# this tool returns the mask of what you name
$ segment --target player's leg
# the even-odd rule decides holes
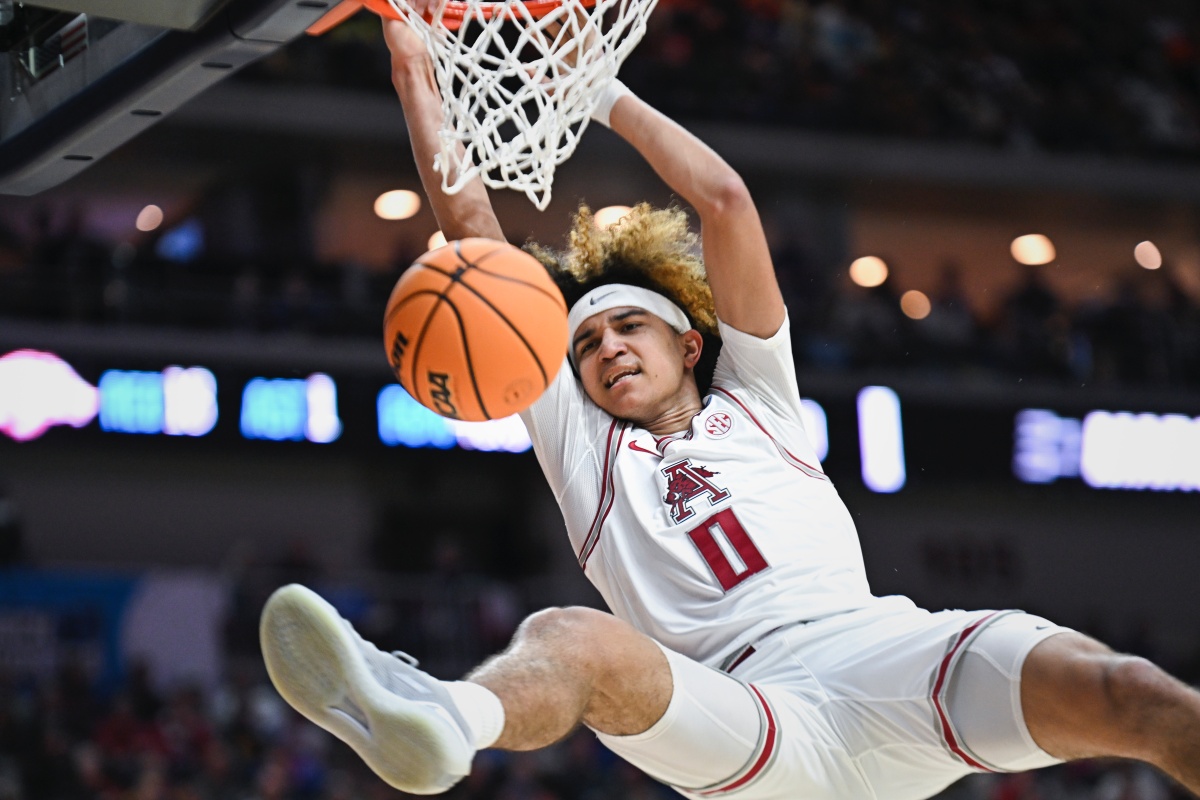
[[[1101,643],[1077,633],[1063,633],[1041,642],[1029,654],[1022,669],[1021,698],[1028,731],[1042,749],[1064,760],[1108,756],[1135,758],[1157,766],[1195,793],[1200,794],[1200,694],[1143,658],[1117,654]]]
[[[761,797],[803,796],[821,798],[863,795],[860,775],[815,710],[769,686],[760,690],[666,649],[611,615],[585,608],[548,609],[524,621],[509,648],[473,672],[466,681],[441,682],[363,641],[329,604],[307,589],[293,585],[276,591],[262,613],[261,640],[271,678],[284,697],[304,715],[344,740],[386,781],[413,794],[442,792],[467,773],[474,750],[491,746],[524,751],[554,742],[584,721],[611,750],[666,784],[708,797],[756,786]]]
[[[552,743],[581,722],[593,729],[608,748],[648,774],[686,794],[717,796],[736,790],[743,794],[752,784],[761,797],[804,795],[813,799],[845,795],[830,787],[860,789],[856,773],[843,781],[821,769],[823,753],[838,749],[815,715],[803,716],[808,709],[768,687],[756,688],[662,647],[612,615],[585,608],[542,610],[525,621],[508,649],[467,677],[487,687],[502,699],[507,715],[504,731],[495,746],[511,749],[528,749]],[[802,756],[786,758],[778,754],[799,748]]]
[[[292,584],[275,592],[264,607],[259,634],[269,675],[282,696],[306,717],[343,739],[388,783],[411,793],[428,794],[445,790],[467,773],[475,750],[492,746],[520,750],[537,748],[561,738],[582,721],[599,731],[620,736],[643,733],[662,717],[672,700],[673,678],[665,653],[656,643],[610,615],[589,609],[552,609],[533,615],[521,626],[511,646],[465,681],[443,682],[432,678],[402,658],[382,652],[361,638],[330,604],[306,588]],[[758,727],[758,709],[745,695],[746,718]]]
[[[586,608],[554,608],[535,613],[522,623],[508,648],[471,673],[466,680],[486,687],[500,698],[505,709],[505,727],[495,746],[513,751],[540,748],[560,739],[581,722],[601,732],[617,735],[642,733],[662,717],[672,696],[672,676],[665,654],[651,639],[609,614]]]

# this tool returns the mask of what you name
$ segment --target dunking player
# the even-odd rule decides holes
[[[597,118],[624,138],[700,216],[707,293],[681,211],[640,209],[617,227],[600,233],[583,211],[566,254],[552,261],[568,292],[571,364],[525,415],[541,465],[560,504],[579,562],[612,609],[550,608],[525,620],[510,647],[459,682],[440,682],[365,642],[319,597],[298,585],[279,589],[264,609],[261,640],[271,676],[283,696],[309,718],[344,739],[390,784],[416,794],[444,791],[467,772],[477,748],[533,749],[550,744],[583,722],[614,752],[687,796],[699,798],[916,798],[929,796],[970,771],[1023,771],[1070,759],[1110,755],[1150,761],[1195,792],[1200,791],[1200,695],[1144,660],[1117,654],[1092,639],[1019,611],[923,611],[904,598],[871,596],[852,520],[817,462],[803,432],[785,310],[755,206],[735,171],[693,136],[615,83],[607,88]],[[503,237],[482,184],[447,197],[431,171],[441,114],[428,56],[403,23],[385,22],[393,73],[426,189],[446,237]],[[705,346],[701,330],[715,327],[722,345],[711,381],[696,372]]]

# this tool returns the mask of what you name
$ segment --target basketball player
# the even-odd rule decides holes
[[[549,608],[524,621],[510,647],[459,682],[441,682],[367,643],[318,596],[298,585],[281,588],[263,610],[262,641],[271,676],[283,696],[310,719],[345,740],[390,784],[413,793],[442,792],[467,773],[476,749],[528,750],[553,743],[583,722],[611,749],[652,776],[692,798],[922,798],[971,772],[1028,770],[1078,758],[1119,755],[1155,764],[1194,792],[1200,791],[1200,695],[1142,659],[1120,655],[1088,637],[1019,611],[924,611],[902,597],[876,598],[869,590],[853,522],[805,439],[790,347],[787,317],[755,206],[735,171],[693,136],[615,83],[607,88],[596,118],[628,141],[700,217],[709,294],[699,275],[681,212],[637,209],[632,219],[599,233],[583,213],[566,254],[552,265],[569,289],[570,365],[524,416],[582,567],[613,613],[581,608]],[[432,169],[441,114],[430,62],[418,40],[401,23],[386,22],[394,76],[427,192],[446,237],[503,237],[482,184],[445,196]],[[722,344],[709,389],[702,392],[696,378],[706,329],[715,327]]]

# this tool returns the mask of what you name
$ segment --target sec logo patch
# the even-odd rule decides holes
[[[706,434],[711,438],[723,438],[731,432],[733,421],[729,414],[722,412],[714,412],[707,417],[704,422],[704,429]]]

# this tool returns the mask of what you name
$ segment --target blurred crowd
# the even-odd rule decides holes
[[[320,335],[378,335],[383,305],[401,270],[379,271],[354,262],[332,264],[315,260],[299,236],[285,245],[270,230],[296,232],[305,229],[305,216],[279,212],[286,222],[265,224],[248,221],[254,213],[235,201],[222,219],[199,215],[139,245],[103,241],[89,232],[81,209],[58,215],[49,210],[38,211],[28,236],[0,226],[0,317],[58,322],[115,325],[127,324],[255,332],[305,332]],[[419,252],[397,258],[407,266]],[[238,230],[249,227],[254,231],[241,238]],[[241,225],[230,219],[242,213]]]
[[[1136,4],[1111,0],[971,0],[955,3],[914,0],[660,0],[643,40],[620,73],[630,86],[666,112],[684,119],[729,120],[851,134],[968,142],[1001,148],[1132,155],[1169,158],[1194,157],[1200,150],[1200,8],[1183,0],[1148,0]],[[251,69],[247,78],[341,85],[390,92],[386,59],[375,21],[365,16],[334,30],[324,41],[299,42]]]
[[[975,308],[965,287],[962,267],[950,260],[942,265],[936,284],[924,293],[928,301],[927,315],[916,319],[902,308],[902,296],[888,280],[876,287],[862,288],[844,279],[821,291],[800,291],[792,284],[788,293],[798,364],[818,369],[864,369],[901,370],[914,375],[958,377],[985,375],[1062,383],[1151,387],[1191,387],[1200,385],[1200,304],[1169,269],[1156,271],[1131,268],[1101,296],[1073,304],[1062,297],[1046,276],[1051,267],[1011,265],[1018,278],[996,306],[985,311]],[[787,253],[781,253],[781,276],[788,283]]]
[[[1135,5],[1112,0],[975,0],[949,4],[926,0],[704,0],[670,3],[624,73],[665,109],[680,116],[746,120],[836,132],[974,142],[1007,148],[1165,156],[1194,156],[1200,147],[1200,8],[1178,0],[1153,0]]]
[[[118,685],[101,686],[82,661],[65,656],[56,670],[37,675],[0,673],[0,800],[352,800],[403,797],[376,778],[348,748],[298,716],[278,696],[266,678],[253,633],[262,599],[279,580],[309,579],[370,637],[384,647],[403,644],[439,677],[458,677],[468,666],[460,659],[502,646],[525,610],[496,600],[495,586],[484,580],[469,587],[460,573],[453,604],[423,591],[420,606],[398,604],[394,593],[324,581],[301,559],[285,571],[238,582],[240,596],[231,598],[226,641],[226,674],[210,685],[163,686],[145,660],[130,663]],[[471,775],[446,795],[447,800],[667,800],[678,796],[613,756],[584,728],[545,750],[529,753],[484,752],[478,755]],[[973,776],[946,790],[940,800],[1182,800],[1188,796],[1152,769],[1129,762],[1081,762],[1028,774]],[[421,628],[450,630],[454,636],[431,637],[415,634]],[[1197,679],[1184,664],[1168,664],[1182,676]]]
[[[1070,302],[1058,293],[1047,276],[1055,268],[1011,265],[1011,289],[990,308],[977,308],[967,290],[963,266],[947,260],[925,291],[929,313],[919,320],[904,313],[893,277],[871,289],[852,284],[843,265],[819,263],[801,246],[780,240],[771,246],[790,311],[798,367],[820,370],[888,370],[935,377],[1005,376],[1050,381],[1165,388],[1200,387],[1200,299],[1169,263],[1154,271],[1129,264],[1121,273],[1127,275],[1087,302]],[[142,325],[253,332],[296,332],[322,336],[377,337],[384,304],[397,277],[419,253],[398,253],[390,269],[369,268],[356,262],[324,263],[297,249],[273,255],[273,247],[260,243],[251,255],[214,248],[183,260],[161,245],[171,233],[139,245],[106,243],[91,237],[76,216],[40,221],[29,240],[0,230],[0,318],[112,325]],[[233,237],[213,236],[227,247]]]

